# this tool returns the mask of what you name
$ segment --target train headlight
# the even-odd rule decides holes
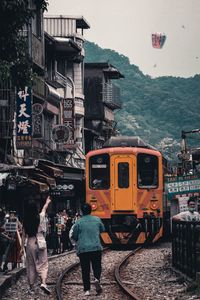
[[[97,203],[91,203],[92,212],[93,211],[97,209]]]
[[[158,203],[156,202],[151,202],[150,207],[152,210],[157,210],[158,208]]]

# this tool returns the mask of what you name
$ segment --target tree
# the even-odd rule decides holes
[[[0,46],[0,81],[7,80],[5,79],[11,78],[12,83],[15,85],[20,85],[21,82],[26,83],[30,78],[31,68],[31,64],[30,59],[28,53],[28,47],[26,39],[18,33],[23,29],[24,25],[28,24],[30,20],[34,15],[34,11],[29,4],[30,0],[0,0]],[[47,10],[48,1],[42,0],[34,0],[36,5],[37,9]]]

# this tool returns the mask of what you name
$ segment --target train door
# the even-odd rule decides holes
[[[117,156],[119,157],[114,158],[114,195],[113,202],[114,210],[121,211],[132,211],[133,209],[133,160],[129,157],[123,157]]]

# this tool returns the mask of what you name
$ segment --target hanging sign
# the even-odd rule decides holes
[[[64,125],[58,125],[54,127],[52,131],[52,140],[56,143],[60,144],[67,143],[69,141],[71,132],[70,131],[68,127]]]
[[[32,106],[32,114],[37,115],[41,114],[43,111],[43,105],[39,103],[34,103]]]
[[[23,90],[18,91],[17,97],[16,110],[16,145],[17,149],[20,149],[31,148],[32,144],[32,113],[31,92],[31,88],[25,87],[25,89]]]
[[[65,141],[65,146],[66,148],[70,148],[74,147],[74,142],[75,144],[74,137],[74,129],[75,131],[74,124],[74,100],[72,99],[63,99],[63,124],[68,128],[69,132],[69,138],[66,143]]]

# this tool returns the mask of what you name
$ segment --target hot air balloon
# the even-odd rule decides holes
[[[155,48],[161,49],[162,48],[164,44],[166,39],[166,35],[163,33],[155,32],[157,33],[152,33],[152,46]]]

